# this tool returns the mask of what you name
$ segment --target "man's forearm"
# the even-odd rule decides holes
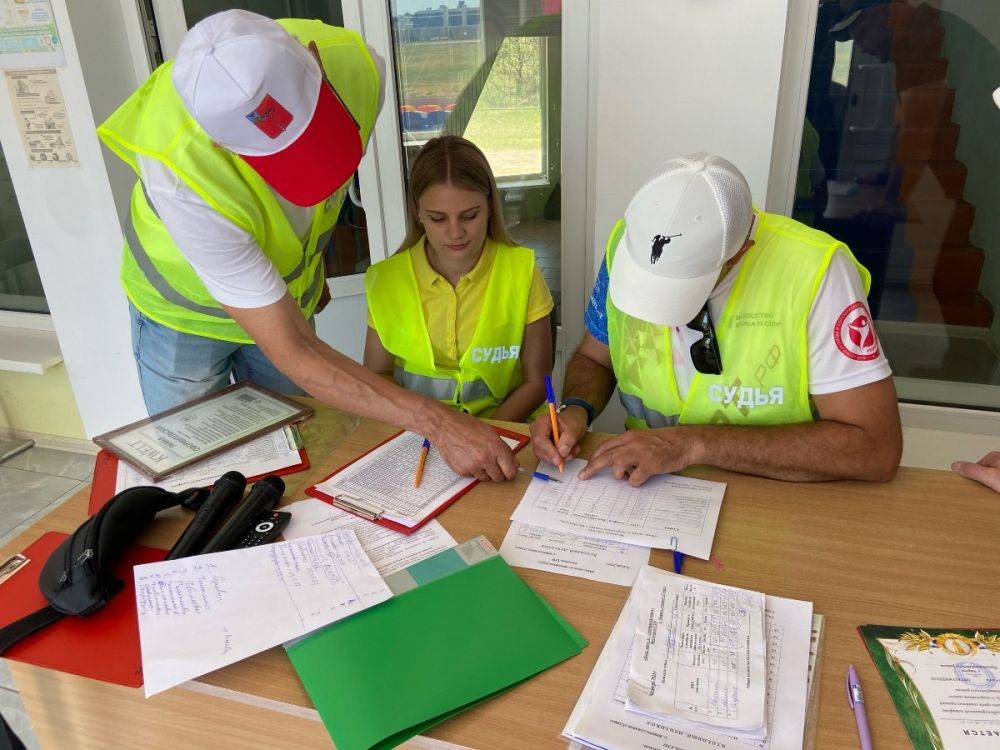
[[[563,390],[563,399],[570,398],[578,398],[586,401],[594,406],[595,414],[600,414],[606,406],[616,386],[616,381],[612,371],[585,355],[575,352],[567,365]]]
[[[441,410],[446,409],[439,402],[405,390],[387,378],[362,366],[318,339],[309,340],[299,361],[282,368],[289,377],[312,396],[327,404],[367,418],[371,418],[431,436],[441,421]]]
[[[891,436],[872,435],[855,425],[826,420],[806,424],[762,427],[715,425],[686,425],[676,428],[685,432],[695,443],[695,463],[787,481],[817,481],[843,479],[858,479],[872,481],[888,481],[894,476],[899,462],[899,441]]]

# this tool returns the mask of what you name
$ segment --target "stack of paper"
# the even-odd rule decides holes
[[[646,565],[634,584],[639,615],[634,633],[636,645],[631,657],[626,708],[681,726],[698,725],[717,731],[730,731],[752,739],[763,739],[766,734],[765,717],[766,649],[764,637],[764,594],[682,577]]]
[[[646,567],[642,572],[562,734],[569,739],[600,750],[640,747],[667,750],[731,750],[748,747],[770,750],[800,750],[803,743],[812,616],[810,604],[707,583]],[[752,635],[759,623],[763,629],[762,642]]]

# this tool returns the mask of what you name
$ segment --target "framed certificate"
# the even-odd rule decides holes
[[[967,750],[973,748],[996,748],[1000,729],[1000,701],[997,688],[1000,677],[1000,630],[995,628],[969,629],[908,626],[863,625],[858,628],[898,712],[915,750]]]
[[[242,382],[94,438],[94,442],[157,481],[176,471],[285,425],[297,423],[313,415],[313,410],[259,385]]]

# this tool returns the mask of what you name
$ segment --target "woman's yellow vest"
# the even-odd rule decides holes
[[[404,387],[476,415],[488,416],[521,381],[520,356],[530,289],[535,265],[533,252],[527,248],[496,243],[496,251],[482,307],[471,342],[459,361],[458,369],[440,368],[436,365],[411,257],[411,251],[422,251],[423,239],[419,244],[371,266],[366,273],[365,284],[370,317],[384,347],[396,357],[395,380]]]
[[[720,321],[714,323],[724,371],[719,375],[695,373],[686,400],[679,394],[673,370],[670,329],[636,319],[616,309],[608,295],[607,304],[609,347],[620,396],[628,414],[626,424],[629,428],[658,427],[682,424],[778,425],[808,422],[815,419],[808,391],[808,316],[834,252],[844,249],[854,262],[868,291],[871,277],[846,246],[829,235],[783,216],[756,212],[758,227],[754,244],[745,255]],[[625,226],[620,220],[611,233],[605,255],[609,273]]]
[[[181,332],[239,343],[253,343],[244,330],[220,307],[174,242],[143,192],[138,156],[159,159],[210,206],[251,235],[278,270],[307,319],[320,300],[324,279],[323,249],[339,215],[349,180],[314,210],[309,234],[305,244],[294,232],[278,202],[264,180],[237,155],[216,145],[185,109],[171,79],[172,60],[165,63],[97,129],[102,141],[140,175],[131,197],[131,226],[127,228],[120,276],[126,293],[136,308],[155,321]],[[358,34],[314,20],[283,19],[277,22],[304,44],[314,40],[331,83],[360,126],[362,142],[367,143],[377,112],[379,81],[372,59]]]

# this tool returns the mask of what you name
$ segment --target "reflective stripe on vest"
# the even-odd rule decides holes
[[[307,241],[296,235],[270,188],[241,158],[216,146],[187,112],[172,84],[170,61],[162,66],[97,130],[103,142],[141,176],[139,157],[159,160],[173,171],[180,180],[218,213],[252,236],[278,271],[305,316],[310,317],[320,298],[325,275],[322,253],[334,229],[347,188],[346,184],[313,210]],[[132,195],[131,226],[127,228],[121,275],[126,293],[135,306],[152,319],[175,330],[238,343],[253,343],[249,336],[226,313],[173,242],[141,187]],[[329,78],[359,125],[362,142],[367,143],[377,111],[378,76],[366,47],[356,33],[311,20],[283,19],[278,22],[303,43],[315,41]]]
[[[694,372],[688,393],[682,400],[674,377],[670,328],[652,324],[621,313],[607,298],[609,349],[629,427],[654,427],[675,424],[732,424],[763,425],[803,423],[814,419],[808,388],[808,316],[833,254],[845,251],[856,266],[867,291],[871,276],[854,258],[847,247],[830,236],[782,216],[756,212],[758,222],[753,245],[746,253],[720,319],[715,325],[724,370],[719,376]],[[605,258],[609,273],[613,267],[615,252],[624,231],[624,222],[619,221],[609,238]]]
[[[424,252],[423,242],[374,265],[366,273],[365,283],[370,320],[383,345],[396,359],[395,379],[404,387],[476,414],[482,414],[495,407],[520,383],[520,352],[527,313],[528,298],[534,269],[534,252],[524,247],[502,245],[487,238],[493,262],[482,306],[472,339],[456,368],[439,368],[435,360],[410,253]]]
[[[406,389],[429,397],[437,400],[454,403],[458,405],[468,404],[484,399],[492,399],[492,394],[487,384],[481,379],[463,382],[459,394],[459,381],[453,378],[445,377],[431,377],[407,371],[397,365],[394,370],[394,379]]]

